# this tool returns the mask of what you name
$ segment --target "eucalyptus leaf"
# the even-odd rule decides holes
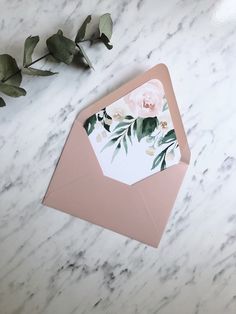
[[[113,46],[110,42],[111,36],[112,36],[113,24],[111,17],[111,16],[108,12],[100,17],[99,24],[99,28],[100,38],[101,40],[109,50],[113,48]]]
[[[63,62],[68,65],[73,61],[75,57],[78,57],[78,61],[81,65],[85,65],[88,67],[93,68],[91,62],[82,46],[79,45],[80,42],[88,39],[88,25],[91,21],[91,15],[88,15],[79,29],[74,42],[74,41],[64,36],[62,30],[59,29],[57,33],[52,35],[45,41],[48,49],[48,53],[37,60],[32,61],[34,51],[39,41],[39,36],[30,36],[26,38],[24,43],[23,64],[23,69],[19,68],[16,61],[12,56],[5,54],[0,55],[0,92],[12,97],[17,97],[25,95],[26,91],[20,87],[22,80],[22,73],[34,76],[48,76],[58,74],[51,71],[38,69],[32,67],[30,66],[46,57],[57,62]],[[99,21],[98,30],[89,39],[91,43],[98,41],[104,42],[108,49],[112,48],[110,41],[112,35],[113,25],[110,14],[106,13],[100,17]],[[110,132],[111,117],[105,113],[101,120],[101,122],[106,130]],[[135,125],[131,125],[127,130],[126,139],[131,141],[131,131],[135,132]],[[92,122],[88,124],[88,128],[89,132],[92,132],[94,125],[94,116]],[[2,107],[6,105],[4,100],[0,96],[0,106]],[[77,44],[79,49],[75,49]],[[121,144],[125,145],[124,140]]]
[[[7,79],[7,82],[9,85],[20,86],[22,79],[21,71],[20,70],[17,65],[16,61],[14,58],[7,54],[4,54],[0,55],[0,81],[5,82],[3,81]],[[9,76],[9,80],[8,78]]]
[[[37,69],[30,67],[26,68],[25,68],[21,71],[24,71],[22,72],[28,75],[37,76],[50,76],[55,74],[59,74],[56,72],[52,72],[48,70],[43,70]]]
[[[58,32],[47,39],[46,43],[49,51],[54,57],[56,59],[59,61],[63,62],[66,64],[70,64],[72,61],[76,51],[76,44],[70,39],[64,36],[62,31],[58,29]]]
[[[87,65],[91,68],[94,69],[92,64],[83,47],[82,46],[82,45],[77,44],[78,49],[79,48],[81,55],[85,60]]]
[[[26,38],[24,45],[24,51],[23,66],[25,67],[32,63],[32,55],[37,44],[38,44],[39,40],[39,36],[28,36],[30,37]]]
[[[48,61],[55,63],[59,63],[61,62],[57,59],[51,54],[49,54],[47,58]]]
[[[91,21],[91,15],[88,15],[86,19],[84,21],[82,25],[78,31],[77,35],[75,39],[76,44],[77,43],[84,40],[86,33],[87,26]]]
[[[3,98],[1,96],[0,99],[0,107],[2,107],[6,106],[6,104]]]
[[[108,38],[103,34],[102,35],[100,38],[101,40],[108,49],[110,50],[114,47],[113,46],[110,42]]]
[[[60,28],[57,33],[59,35],[63,36],[63,32]]]
[[[0,91],[5,94],[12,97],[17,97],[24,96],[26,95],[26,91],[24,89],[17,86],[15,86],[7,84],[0,84]]]
[[[99,27],[100,37],[101,37],[103,33],[107,38],[109,40],[111,39],[113,27],[113,23],[111,17],[111,16],[108,12],[100,17],[99,23]]]

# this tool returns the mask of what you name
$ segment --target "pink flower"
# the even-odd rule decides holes
[[[162,83],[156,79],[152,79],[141,86],[137,88],[130,93],[124,97],[124,100],[128,105],[133,114],[134,117],[140,117],[144,118],[157,116],[162,110],[163,101],[164,93],[164,89]]]

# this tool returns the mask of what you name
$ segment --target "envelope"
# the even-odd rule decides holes
[[[164,231],[169,216],[190,161],[190,152],[185,132],[173,90],[168,68],[162,63],[135,78],[108,95],[81,111],[74,122],[43,200],[44,205],[57,209],[108,229],[151,246],[157,247]],[[123,134],[121,139],[118,134]],[[111,158],[111,154],[116,155]],[[169,118],[170,122],[166,122]]]

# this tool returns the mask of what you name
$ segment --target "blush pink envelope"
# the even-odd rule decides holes
[[[158,245],[164,230],[171,210],[173,206],[190,161],[190,152],[171,82],[170,76],[167,68],[164,64],[160,64],[132,80],[105,97],[80,112],[73,125],[49,185],[43,201],[44,205],[52,207],[85,220],[155,247]],[[133,184],[129,185],[104,175],[83,124],[88,118],[132,91],[146,82],[154,79],[160,80],[163,84],[180,151],[180,159],[178,163],[145,178]]]

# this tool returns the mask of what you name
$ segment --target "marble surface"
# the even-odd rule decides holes
[[[236,80],[235,54],[236,13],[234,0],[199,0],[194,1],[180,0],[84,1],[66,0],[60,1],[0,0],[1,13],[0,22],[1,53],[10,53],[20,62],[22,58],[22,44],[27,35],[40,35],[42,40],[35,56],[43,55],[45,38],[60,27],[72,38],[82,20],[89,14],[111,13],[114,21],[113,50],[109,51],[100,45],[87,50],[96,71],[86,71],[60,64],[51,65],[51,69],[60,72],[58,76],[43,78],[24,77],[23,86],[28,90],[28,95],[17,100],[7,99],[7,107],[0,110],[0,314],[29,314],[50,313],[67,314],[94,313],[117,314],[123,313],[200,314],[234,314],[236,310],[236,198],[235,193],[236,171],[236,110],[233,87]],[[40,204],[73,121],[79,111],[83,108],[136,75],[160,62],[166,63],[169,68],[192,153],[191,164],[174,207],[159,248],[154,249]],[[49,68],[42,62],[42,68]]]

